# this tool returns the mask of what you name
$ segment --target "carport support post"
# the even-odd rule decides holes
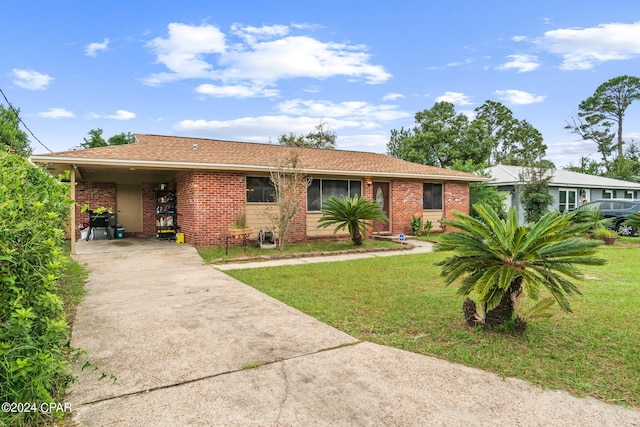
[[[76,235],[75,231],[76,217],[75,201],[76,197],[76,193],[75,189],[76,183],[76,176],[75,165],[72,165],[70,175],[70,197],[73,202],[70,208],[71,209],[70,214],[69,226],[71,246],[71,255],[76,255]]]

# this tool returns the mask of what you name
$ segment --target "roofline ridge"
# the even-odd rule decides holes
[[[269,146],[295,149],[314,150],[320,150],[324,151],[326,150],[357,153],[384,156],[395,158],[398,160],[406,161],[384,153],[377,153],[369,151],[348,150],[342,149],[331,149],[312,147],[304,147],[288,146],[275,143],[257,142],[242,141],[199,137],[177,136],[154,134],[137,133],[133,136],[141,135],[139,136],[147,136],[165,138],[190,139],[206,141],[225,142],[232,143],[247,144]],[[428,167],[432,165],[424,165]]]

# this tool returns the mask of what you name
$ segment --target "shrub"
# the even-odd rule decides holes
[[[352,198],[343,195],[340,199],[335,196],[330,197],[323,205],[322,210],[323,214],[318,223],[318,227],[323,228],[335,225],[334,234],[338,231],[347,229],[355,246],[359,246],[363,244],[363,239],[366,235],[368,229],[378,230],[373,221],[388,223],[388,218],[381,208],[375,201],[356,195]]]
[[[38,404],[59,402],[67,385],[72,379],[67,359],[69,335],[61,300],[56,294],[58,276],[64,260],[61,247],[68,213],[72,202],[67,198],[68,188],[40,168],[32,165],[26,159],[0,151],[0,250],[0,385],[0,402],[34,402]],[[49,415],[40,412],[14,413],[0,412],[0,424],[15,425],[33,425],[42,423]]]

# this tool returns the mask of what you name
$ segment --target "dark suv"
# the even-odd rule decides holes
[[[640,210],[640,200],[624,199],[600,199],[582,206],[578,209],[590,209],[588,208],[599,209],[602,213],[604,218],[615,218],[615,222],[613,224],[613,229],[617,231],[620,235],[627,236],[637,235],[638,230],[636,230],[629,226],[626,226],[622,224],[632,212]]]

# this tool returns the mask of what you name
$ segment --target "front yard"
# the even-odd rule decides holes
[[[640,239],[622,238],[613,246],[600,246],[598,255],[607,259],[607,265],[583,268],[587,278],[580,285],[583,296],[570,300],[574,313],[566,314],[560,311],[551,319],[537,319],[530,321],[526,333],[519,335],[471,329],[465,326],[461,309],[463,298],[457,295],[455,286],[445,288],[436,263],[450,254],[436,253],[375,258],[327,264],[318,264],[238,270],[227,272],[233,277],[359,339],[436,357],[493,372],[499,375],[524,379],[551,389],[563,389],[579,396],[589,395],[608,402],[640,407],[640,329],[637,322],[640,317],[640,276],[637,261],[640,257]]]

